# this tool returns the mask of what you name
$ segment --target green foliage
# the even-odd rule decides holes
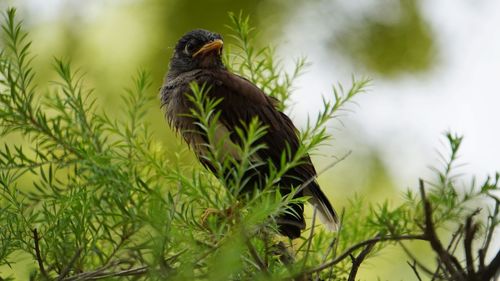
[[[59,77],[46,94],[33,84],[34,73],[31,67],[30,42],[20,23],[15,20],[15,9],[6,11],[3,26],[3,45],[0,59],[0,137],[20,137],[24,141],[19,144],[4,141],[0,153],[0,265],[14,265],[19,252],[28,255],[37,265],[31,272],[31,280],[94,280],[114,277],[143,280],[284,280],[318,274],[322,280],[345,280],[351,275],[353,266],[348,256],[365,251],[357,243],[376,237],[383,237],[368,257],[384,248],[383,242],[397,243],[399,236],[419,237],[424,219],[421,201],[410,189],[405,194],[405,203],[394,207],[388,203],[372,206],[359,197],[353,198],[343,213],[343,224],[338,233],[327,232],[313,221],[308,235],[288,245],[278,240],[274,217],[289,210],[285,207],[294,200],[293,193],[283,197],[272,188],[287,170],[299,164],[304,155],[312,153],[330,138],[325,126],[368,84],[367,80],[352,80],[352,85],[347,91],[340,85],[333,89],[333,101],[325,100],[321,112],[300,132],[301,146],[296,154],[284,151],[280,166],[272,165],[265,160],[255,161],[256,152],[264,147],[257,142],[267,131],[256,118],[235,131],[243,144],[235,148],[239,157],[228,157],[221,141],[215,142],[219,112],[215,109],[219,101],[206,98],[206,85],[192,85],[194,109],[190,112],[212,145],[207,145],[207,159],[219,172],[215,177],[200,166],[182,166],[180,161],[167,159],[173,152],[164,150],[144,117],[147,111],[158,106],[152,102],[154,94],[147,74],[141,71],[134,77],[131,89],[126,91],[120,108],[123,119],[113,119],[95,105],[95,93],[85,88],[82,76],[66,62],[56,59],[53,66]],[[235,42],[233,57],[226,51],[226,61],[233,70],[246,76],[279,101],[281,109],[285,108],[295,79],[306,63],[300,58],[293,73],[285,73],[277,61],[271,47],[254,50],[248,17],[230,15]],[[452,149],[443,169],[437,169],[438,179],[427,194],[434,207],[434,216],[438,226],[458,224],[471,212],[467,205],[498,190],[498,175],[478,187],[473,185],[462,196],[451,173],[462,138],[447,134]],[[270,172],[264,187],[248,195],[246,200],[240,201],[236,197],[244,183],[246,173],[263,164],[269,165]],[[488,224],[496,226],[498,211],[492,211]]]
[[[399,0],[401,1],[379,2],[372,6],[360,22],[351,23],[337,38],[332,38],[332,45],[336,46],[354,62],[359,64],[378,74],[386,76],[397,76],[403,73],[422,73],[432,68],[439,57],[438,49],[434,40],[432,28],[423,15],[422,9],[419,1],[413,0]]]

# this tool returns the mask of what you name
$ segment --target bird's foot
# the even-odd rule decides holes
[[[230,207],[224,210],[220,210],[213,208],[207,208],[203,213],[201,216],[201,223],[203,226],[207,226],[207,223],[210,217],[215,217],[218,219],[230,217],[233,213],[233,207]]]
[[[214,216],[220,217],[221,215],[221,211],[217,209],[213,208],[207,208],[203,213],[201,216],[201,224],[205,226],[207,225],[207,220],[208,222],[209,217]]]

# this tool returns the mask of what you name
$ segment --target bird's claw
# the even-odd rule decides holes
[[[207,220],[208,222],[209,217],[214,215],[218,217],[222,216],[222,212],[220,210],[213,208],[207,208],[203,213],[201,216],[201,224],[205,226],[207,225]]]
[[[232,206],[224,210],[220,210],[213,208],[209,208],[205,209],[205,210],[201,216],[201,223],[203,226],[207,226],[207,222],[211,216],[214,216],[219,219],[222,218],[229,218],[233,215],[235,206]],[[238,205],[239,204],[235,205],[238,206]]]

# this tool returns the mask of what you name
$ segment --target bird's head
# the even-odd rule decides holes
[[[202,29],[197,29],[187,33],[183,36],[180,39],[177,43],[170,64],[170,68],[169,72],[176,73],[181,73],[202,68],[224,68],[221,57],[223,47],[223,43],[221,35]]]

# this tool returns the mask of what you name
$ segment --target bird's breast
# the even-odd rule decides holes
[[[170,126],[174,128],[176,132],[180,133],[191,149],[200,157],[206,159],[210,159],[223,162],[229,157],[236,160],[241,160],[241,149],[239,145],[232,141],[231,136],[234,133],[218,120],[210,126],[214,127],[208,132],[202,129],[199,125],[199,120],[193,117],[191,112],[192,106],[191,101],[188,100],[184,89],[189,89],[186,85],[182,86],[178,85],[173,87],[167,84],[163,87],[162,94],[162,103],[165,109],[166,118]],[[210,124],[214,120],[209,120]]]

